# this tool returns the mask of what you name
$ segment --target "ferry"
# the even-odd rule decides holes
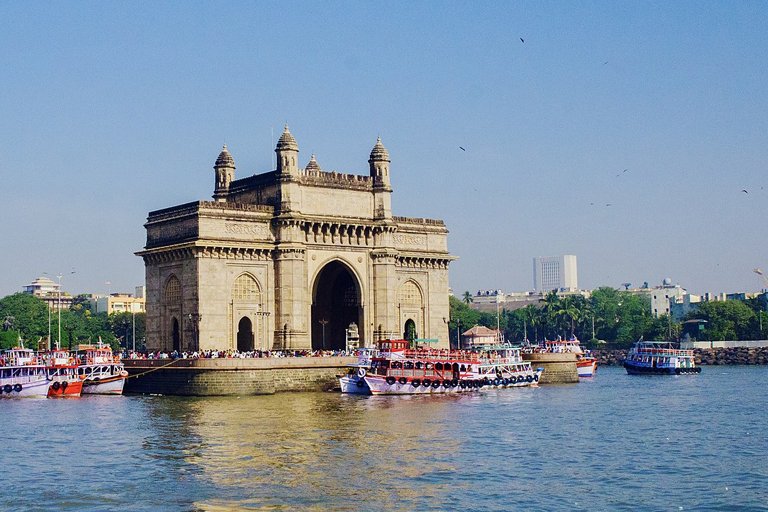
[[[122,394],[125,381],[128,375],[118,355],[114,355],[110,346],[100,343],[96,345],[80,345],[76,352],[78,365],[75,372],[83,382],[82,394],[97,394],[118,395]]]
[[[477,366],[472,365],[473,378],[482,380],[487,385],[498,388],[532,386],[538,384],[543,368],[533,369],[529,361],[524,361],[521,354],[521,348],[506,343],[504,344],[485,348],[479,355],[480,362]]]
[[[443,394],[476,391],[488,384],[479,377],[476,370],[481,363],[478,354],[467,351],[459,351],[428,349],[408,349],[410,343],[406,340],[387,340],[379,343],[380,352],[372,358],[370,369],[363,377],[373,395],[394,394]]]
[[[80,397],[83,386],[83,379],[77,373],[78,362],[65,350],[56,349],[49,351],[40,353],[45,362],[47,374],[47,378],[50,382],[47,395],[49,397]]]
[[[628,374],[632,375],[641,374],[673,375],[701,373],[701,368],[696,366],[693,350],[685,350],[677,348],[670,342],[658,341],[637,341],[630,350],[624,362],[624,366]]]
[[[27,349],[22,346],[4,351],[0,357],[0,398],[29,397],[47,397],[50,383],[48,379],[46,367],[31,349]]]
[[[533,348],[533,352],[554,353],[572,353],[576,354],[577,362],[577,371],[578,377],[592,377],[596,373],[598,363],[596,358],[588,351],[583,350],[578,339],[574,334],[567,340],[563,340],[559,338],[556,340],[545,340],[544,344]]]

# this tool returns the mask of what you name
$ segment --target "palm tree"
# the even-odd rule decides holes
[[[473,298],[472,294],[468,291],[465,291],[462,299],[466,304],[469,304],[473,302]]]

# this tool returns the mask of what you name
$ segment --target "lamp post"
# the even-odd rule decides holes
[[[460,319],[457,318],[457,350],[460,350],[461,348],[460,335]]]
[[[135,304],[131,303],[132,323],[132,350],[134,353],[136,348],[135,343],[135,312],[134,305]]]
[[[322,326],[322,350],[325,350],[325,327],[329,322],[330,321],[326,319],[322,319],[318,321]]]
[[[58,303],[57,307],[58,317],[58,332],[56,348],[58,349],[60,345],[61,341],[61,280],[63,275],[59,274],[57,275],[58,281]]]
[[[199,350],[198,330],[199,323],[203,315],[196,313],[189,313],[188,316],[189,321],[192,323],[193,331],[193,348],[195,351]]]

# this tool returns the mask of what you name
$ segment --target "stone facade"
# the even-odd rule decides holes
[[[391,211],[390,158],[380,139],[370,153],[368,176],[323,171],[313,155],[304,170],[298,167],[298,145],[286,126],[277,146],[277,170],[235,180],[235,162],[225,145],[214,165],[214,201],[199,201],[151,212],[145,225],[148,234],[145,249],[137,253],[145,261],[147,300],[147,348],[151,350],[267,350],[338,349],[347,347],[349,327],[358,327],[361,345],[371,346],[376,339],[410,336],[438,339],[441,347],[448,348],[448,265],[453,258],[447,250],[447,229],[442,221],[393,216]]]

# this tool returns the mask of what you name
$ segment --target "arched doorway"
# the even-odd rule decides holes
[[[403,338],[411,342],[416,339],[418,335],[416,331],[416,324],[412,319],[408,319],[405,323],[403,335]]]
[[[242,317],[238,324],[237,341],[237,350],[241,352],[254,351],[254,335],[251,320],[247,317]]]
[[[355,276],[347,266],[337,260],[327,264],[317,275],[313,288],[313,298],[311,320],[312,350],[344,350],[346,346],[346,331],[352,322],[357,325],[361,336],[360,343],[362,347],[364,333],[360,286]]]
[[[172,330],[171,328],[172,346],[174,351],[180,352],[181,350],[180,331],[178,319],[174,317],[172,320]]]

